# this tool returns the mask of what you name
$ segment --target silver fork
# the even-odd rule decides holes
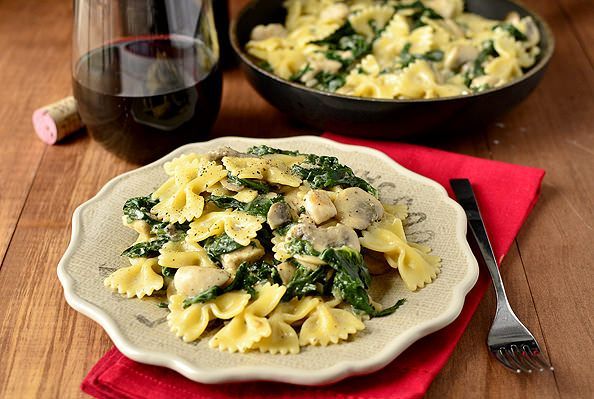
[[[469,226],[477,243],[491,276],[495,289],[497,304],[496,314],[489,333],[487,341],[488,346],[493,355],[507,368],[516,373],[526,372],[531,373],[535,370],[541,371],[554,369],[542,357],[540,347],[532,334],[520,321],[514,313],[509,304],[497,263],[488,237],[472,187],[468,179],[451,179],[450,184],[460,204],[466,212]]]

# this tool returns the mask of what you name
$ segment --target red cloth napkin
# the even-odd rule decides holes
[[[112,348],[93,368],[82,383],[82,390],[100,399],[124,398],[128,399],[147,398],[162,399],[183,398],[187,399],[272,398],[290,399],[294,398],[387,399],[406,399],[422,397],[437,374],[447,361],[464,331],[490,283],[488,275],[483,270],[476,285],[466,298],[465,305],[459,317],[449,326],[418,341],[384,369],[369,375],[350,378],[329,386],[315,387],[303,387],[277,383],[261,382],[209,385],[194,382],[169,369],[137,363],[123,356],[116,348]],[[501,261],[537,199],[544,174],[543,170],[466,156],[418,146],[400,143],[372,141],[348,138],[326,133],[327,138],[346,143],[361,145],[378,149],[386,153],[406,168],[435,180],[447,188],[450,195],[449,178],[468,177],[473,185],[497,258]]]

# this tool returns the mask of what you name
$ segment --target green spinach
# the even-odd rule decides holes
[[[256,294],[255,285],[268,282],[272,284],[283,284],[276,268],[272,265],[263,261],[259,261],[253,263],[245,262],[241,264],[237,270],[235,277],[232,283],[225,288],[214,286],[203,292],[198,295],[186,298],[183,302],[183,307],[186,308],[196,303],[202,303],[215,298],[225,293],[238,290],[246,290],[253,298]]]
[[[157,200],[153,200],[150,195],[143,197],[136,197],[128,199],[125,203],[123,207],[123,213],[127,218],[129,223],[135,220],[141,220],[145,221],[151,225],[162,223],[151,213],[151,209],[159,202]]]
[[[430,51],[424,54],[414,54],[410,53],[411,43],[406,43],[401,52],[399,56],[399,63],[401,68],[407,67],[411,64],[420,59],[422,60],[431,61],[437,62],[442,60],[444,56],[443,50],[436,50]]]
[[[143,257],[150,258],[155,257],[159,255],[159,251],[165,243],[169,241],[168,237],[157,237],[157,238],[144,242],[139,242],[131,246],[123,251],[121,255],[132,258]]]
[[[309,154],[304,163],[293,165],[292,170],[296,175],[309,182],[313,189],[328,188],[334,187],[339,185],[347,187],[358,187],[376,196],[378,195],[377,190],[365,180],[356,176],[350,167],[340,164],[336,157],[324,156],[320,156]]]
[[[479,76],[486,75],[482,64],[490,57],[495,57],[499,55],[494,47],[494,44],[492,40],[487,40],[482,43],[482,48],[477,57],[474,61],[471,67],[464,75],[464,82],[467,87],[470,87],[473,79]]]
[[[298,264],[291,280],[286,286],[286,291],[283,297],[283,301],[287,301],[294,297],[301,298],[308,295],[316,295],[323,294],[319,289],[319,284],[324,284],[327,273],[327,268],[324,266],[320,266],[315,269],[311,269],[299,264]]]
[[[255,146],[250,147],[247,151],[248,154],[259,156],[274,154],[279,154],[295,156],[300,155],[299,151],[292,151],[275,148],[265,145],[261,145]]]
[[[251,179],[245,179],[236,177],[229,173],[227,179],[230,183],[245,187],[256,190],[260,193],[267,193],[271,191],[271,186],[259,180]]]
[[[347,247],[337,249],[331,248],[324,250],[320,256],[321,259],[327,262],[329,266],[335,270],[335,275],[333,281],[333,290],[337,291],[339,295],[355,309],[364,312],[373,317],[381,317],[391,314],[404,303],[405,299],[400,299],[396,304],[381,311],[377,311],[371,303],[367,292],[371,279],[369,272],[364,262],[361,254]]]
[[[232,197],[211,195],[208,200],[208,201],[212,202],[218,207],[222,209],[229,209],[229,208],[245,212],[251,215],[260,216],[266,218],[271,205],[277,202],[281,202],[285,199],[282,195],[278,195],[275,197],[270,197],[262,195],[258,195],[254,200],[248,203],[241,202]]]
[[[527,40],[527,36],[512,24],[510,23],[501,23],[494,26],[493,30],[500,28],[506,32],[516,40],[519,41],[525,41]]]
[[[285,243],[285,247],[289,253],[293,254],[315,256],[319,256],[320,253],[314,249],[312,244],[308,241],[302,239],[294,238],[289,240],[289,241]]]
[[[232,252],[239,249],[244,248],[244,246],[238,243],[225,233],[222,233],[221,235],[214,237],[210,237],[205,240],[202,244],[208,255],[213,261],[218,262],[220,261],[220,256],[224,254]]]

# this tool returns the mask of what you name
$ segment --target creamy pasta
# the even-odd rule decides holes
[[[472,13],[464,12],[464,0],[286,0],[284,4],[287,14],[284,24],[259,25],[252,30],[251,39],[246,45],[247,52],[259,61],[259,65],[284,79],[316,89],[354,96],[390,99],[418,99],[466,95],[501,86],[522,76],[525,70],[533,65],[539,53],[540,33],[532,17],[520,18],[517,13],[510,13],[504,21],[491,20]]]
[[[336,344],[365,329],[365,319],[390,315],[405,302],[400,300],[388,307],[383,307],[372,299],[368,292],[373,276],[398,271],[406,287],[413,292],[438,277],[441,262],[428,248],[408,241],[402,223],[408,213],[404,205],[390,205],[380,202],[377,190],[336,158],[277,149],[262,145],[251,148],[245,153],[224,147],[206,154],[186,154],[164,164],[168,179],[149,196],[130,198],[124,205],[123,224],[138,233],[138,239],[122,253],[132,264],[116,271],[104,280],[105,286],[127,297],[156,297],[169,309],[168,322],[171,331],[186,342],[196,341],[213,324],[219,328],[209,340],[210,347],[233,352],[254,350],[276,354],[298,353],[303,346]]]

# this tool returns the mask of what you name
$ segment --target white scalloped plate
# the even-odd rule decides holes
[[[122,353],[136,361],[170,368],[193,380],[204,383],[217,383],[253,380],[268,380],[304,385],[318,385],[334,382],[350,376],[373,372],[385,366],[417,340],[451,323],[460,313],[466,295],[476,282],[478,275],[478,266],[466,240],[466,219],[462,208],[447,196],[446,190],[436,182],[409,171],[378,150],[342,144],[318,137],[303,136],[283,139],[259,139],[228,137],[183,146],[154,163],[118,176],[106,184],[97,195],[77,208],[73,216],[71,242],[57,268],[67,302],[75,309],[94,320],[102,326]],[[416,292],[407,291],[396,272],[374,279],[371,294],[383,304],[390,304],[403,296],[408,302],[392,315],[367,321],[365,330],[347,342],[326,347],[306,347],[297,355],[274,355],[256,352],[242,354],[221,352],[207,347],[208,336],[192,344],[185,343],[169,332],[165,317],[168,311],[156,306],[153,300],[125,299],[103,287],[103,279],[112,271],[127,264],[118,254],[136,238],[130,230],[121,225],[121,208],[126,199],[152,192],[167,177],[161,168],[165,162],[184,153],[208,151],[221,145],[228,145],[239,150],[259,144],[335,156],[379,188],[383,201],[408,203],[410,213],[405,230],[411,240],[428,244],[442,260],[442,272],[434,282]]]

